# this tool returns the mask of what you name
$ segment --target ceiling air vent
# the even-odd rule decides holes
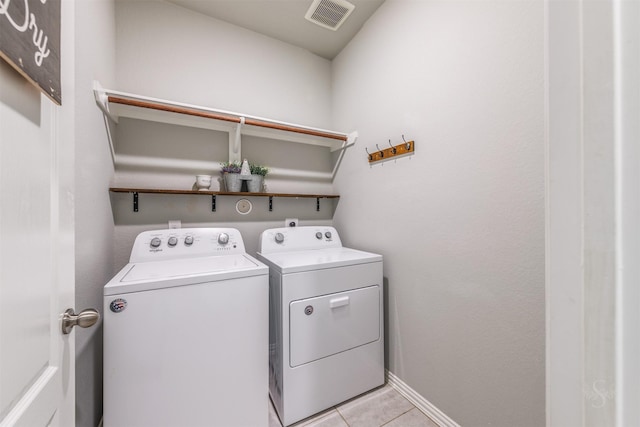
[[[354,9],[356,6],[344,0],[314,0],[305,16],[306,19],[314,23],[323,27],[334,31],[338,29]]]

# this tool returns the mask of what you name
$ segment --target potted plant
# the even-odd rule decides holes
[[[233,162],[225,162],[221,163],[221,170],[227,191],[232,192],[240,192],[242,184],[242,180],[240,179],[241,165],[239,162],[235,161]]]
[[[250,170],[252,178],[250,181],[247,181],[248,189],[249,192],[262,192],[263,187],[263,183],[264,177],[269,173],[269,168],[265,166],[250,163]]]

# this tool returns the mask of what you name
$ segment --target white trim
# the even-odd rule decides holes
[[[401,394],[422,412],[439,426],[442,427],[460,427],[458,424],[443,412],[413,389],[394,374],[387,370],[386,373],[387,379],[387,383]]]
[[[0,422],[0,427],[4,427],[40,425],[44,425],[51,421],[45,418],[50,416],[56,412],[56,405],[58,401],[55,396],[61,388],[61,375],[57,367],[48,366],[40,373],[33,384],[29,386],[22,396]]]
[[[544,91],[544,165],[545,187],[544,191],[545,239],[545,247],[544,251],[545,263],[545,427],[551,427],[551,353],[552,355],[551,324],[552,319],[551,312],[551,293],[550,285],[551,281],[550,262],[550,215],[551,211],[550,198],[550,97],[550,51],[549,47],[550,31],[550,10],[549,0],[544,0],[543,5],[543,12],[544,16],[543,21],[543,57],[544,75],[543,79]]]
[[[640,6],[634,2],[613,1],[614,19],[615,109],[614,113],[615,123],[616,180],[615,184],[616,198],[616,246],[615,250],[616,270],[616,390],[615,398],[616,406],[616,426],[637,426],[640,422],[640,409],[637,403],[640,399],[640,339],[638,335],[640,295],[637,286],[640,276],[640,269],[636,266],[640,250],[640,220],[637,213],[640,212],[640,150],[637,144],[640,133],[640,127],[637,120],[640,113],[640,83],[637,78],[640,67],[640,31],[637,26],[640,21]]]
[[[614,149],[615,163],[614,167],[615,179],[614,189],[615,193],[615,280],[615,392],[615,426],[624,427],[627,416],[624,403],[626,397],[624,367],[624,311],[625,307],[624,300],[624,233],[625,217],[623,213],[624,192],[623,188],[624,182],[624,169],[626,165],[622,156],[624,147],[622,117],[623,111],[622,80],[623,72],[622,15],[622,6],[620,0],[614,0],[612,4],[613,10],[613,25],[614,89]]]

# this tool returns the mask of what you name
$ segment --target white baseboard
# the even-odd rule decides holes
[[[408,400],[418,409],[430,418],[441,427],[460,427],[457,423],[450,418],[443,412],[426,399],[391,372],[386,370],[388,384],[395,389]]]

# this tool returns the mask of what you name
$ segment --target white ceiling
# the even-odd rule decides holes
[[[265,35],[306,49],[324,58],[333,59],[345,47],[384,0],[347,0],[357,7],[337,31],[328,30],[308,21],[304,17],[313,0],[167,0],[177,5]]]

